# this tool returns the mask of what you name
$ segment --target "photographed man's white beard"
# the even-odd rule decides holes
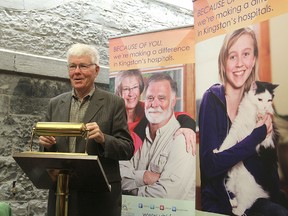
[[[170,109],[166,110],[168,111],[164,111],[159,107],[157,108],[149,108],[145,110],[145,113],[146,117],[150,123],[154,124],[158,124],[168,119],[171,115],[173,111]]]

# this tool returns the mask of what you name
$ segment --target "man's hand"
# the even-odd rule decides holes
[[[90,122],[92,123],[88,123],[87,122],[86,127],[89,132],[88,133],[88,138],[91,139],[95,139],[97,143],[104,144],[105,140],[104,134],[103,134],[98,125],[96,122]]]
[[[190,152],[191,148],[192,150],[192,155],[196,156],[196,134],[192,129],[188,128],[179,128],[176,132],[174,136],[175,137],[181,134],[183,134],[185,138],[186,142],[186,151],[189,152]]]
[[[52,147],[52,146],[56,144],[56,140],[55,137],[51,136],[40,136],[39,139],[39,143],[44,147],[48,149]]]
[[[155,183],[159,180],[160,176],[160,174],[159,173],[155,173],[150,171],[146,171],[144,172],[143,181],[145,185],[151,185]]]

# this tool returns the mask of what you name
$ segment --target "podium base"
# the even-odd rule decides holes
[[[55,196],[56,194],[56,216],[68,216],[68,209],[69,191],[69,174],[64,172],[65,173],[61,173],[61,170],[59,175],[58,173],[57,182],[57,190]]]

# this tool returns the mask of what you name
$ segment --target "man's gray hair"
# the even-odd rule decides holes
[[[177,87],[177,83],[173,80],[169,74],[165,73],[156,73],[152,75],[148,80],[146,85],[146,89],[144,90],[147,90],[149,86],[149,84],[153,82],[167,80],[169,82],[173,93],[175,93],[175,95],[177,95],[177,91],[178,91]]]
[[[89,56],[91,59],[92,63],[97,64],[99,67],[99,63],[100,59],[98,51],[96,47],[92,45],[83,44],[79,43],[78,43],[71,46],[67,53],[67,59],[69,62],[69,58],[72,56],[80,57],[81,56]]]

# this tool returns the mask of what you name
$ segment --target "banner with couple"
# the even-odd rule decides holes
[[[194,215],[195,209],[196,167],[195,144],[192,150],[192,140],[184,141],[195,135],[196,121],[195,90],[194,37],[193,25],[179,28],[118,37],[109,39],[110,69],[110,90],[124,99],[127,113],[129,128],[134,141],[135,149],[134,157],[129,161],[121,162],[120,168],[122,177],[122,190],[123,194],[122,211],[122,216],[155,215],[184,215]],[[188,134],[186,139],[183,134],[174,137],[177,131],[185,128]]]

